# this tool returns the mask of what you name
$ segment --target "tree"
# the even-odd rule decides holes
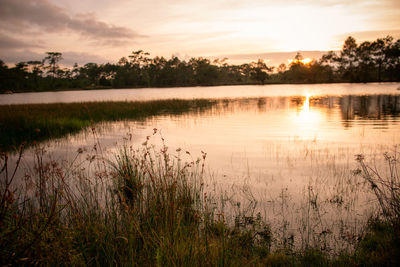
[[[75,79],[79,76],[80,72],[79,68],[78,63],[74,63],[73,67],[71,73],[72,71],[72,78],[76,78]]]
[[[137,51],[133,51],[131,55],[127,56],[131,59],[130,62],[131,64],[136,65],[139,67],[143,67],[148,65],[151,61],[151,59],[147,57],[147,56],[151,55],[147,52],[142,51],[144,50],[139,50]]]
[[[271,71],[272,69],[268,67],[262,59],[258,59],[257,63],[254,63],[253,61],[252,68],[253,68],[251,74],[252,78],[257,81],[258,81],[262,84],[264,84],[265,80],[269,77],[267,73],[267,71]]]
[[[375,66],[374,66],[371,55],[372,55],[372,47],[371,42],[366,41],[359,45],[357,49],[357,57],[358,61],[357,72],[358,79],[363,82],[369,82],[372,77],[373,70]]]
[[[206,85],[215,84],[219,79],[219,68],[216,66],[211,64],[210,60],[205,58],[200,57],[198,58],[191,58],[188,64],[192,67],[196,84],[199,85]]]
[[[287,69],[287,68],[286,64],[283,63],[279,65],[277,69],[278,73],[282,73],[281,74],[285,72]]]
[[[389,36],[386,36],[388,37],[378,39],[372,43],[371,44],[370,46],[371,54],[373,62],[377,68],[377,76],[378,82],[381,82],[382,78],[382,70],[384,66],[387,62],[387,50],[392,46],[393,42],[393,37]]]
[[[95,63],[86,63],[81,70],[81,73],[86,76],[86,78],[90,81],[90,85],[93,86],[98,86],[99,84],[100,77],[101,71],[99,66]]]
[[[39,87],[39,80],[42,76],[43,72],[43,62],[41,61],[28,61],[27,63],[29,67],[30,70],[31,68],[31,75],[33,78],[34,85],[35,87]]]
[[[103,64],[89,63],[80,68],[76,63],[72,68],[60,68],[58,64],[62,58],[62,54],[58,52],[47,52],[43,61],[36,61],[20,62],[14,67],[9,67],[0,59],[0,91],[23,91],[52,90],[58,88],[84,88],[90,85],[119,88],[128,87],[154,87],[208,85],[255,83],[264,84],[268,78],[277,83],[289,82],[300,83],[358,81],[368,82],[375,81],[400,81],[400,39],[394,42],[393,37],[389,36],[371,42],[364,42],[358,45],[353,37],[347,37],[340,52],[330,51],[318,60],[306,62],[298,52],[289,65],[281,64],[277,69],[277,73],[271,73],[272,69],[265,64],[263,60],[240,65],[229,65],[226,58],[222,59],[193,58],[188,61],[181,60],[174,55],[169,59],[162,57],[151,58],[144,50],[133,51],[129,56],[121,58],[117,64]]]
[[[338,60],[340,64],[342,73],[344,78],[348,78],[351,81],[355,81],[354,70],[357,64],[357,45],[356,41],[353,37],[349,36],[345,41],[341,52]]]
[[[117,64],[120,66],[130,65],[129,64],[129,62],[127,58],[126,57],[122,57],[122,59],[121,57]]]
[[[47,68],[49,69],[48,73],[50,73],[53,78],[55,78],[57,73],[58,68],[59,70],[58,62],[63,59],[62,57],[62,53],[58,52],[46,52],[47,56],[44,58],[44,62],[48,61],[49,65]]]
[[[303,56],[298,52],[295,56],[294,58],[289,65],[289,69],[286,73],[286,76],[289,81],[296,82],[311,82],[311,80],[309,77],[309,66],[306,66],[303,62]]]
[[[302,53],[298,52],[297,52],[295,56],[293,61],[291,62],[294,64],[301,64],[303,59],[305,58],[300,54]]]
[[[400,39],[399,39],[394,43],[393,43],[388,47],[387,47],[385,51],[386,57],[386,68],[385,70],[388,76],[390,81],[397,80],[395,81],[400,81]]]
[[[27,63],[29,66],[33,75],[36,76],[41,76],[43,72],[42,67],[43,69],[43,62],[41,61],[28,61]]]

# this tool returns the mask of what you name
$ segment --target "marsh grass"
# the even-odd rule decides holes
[[[210,107],[214,102],[210,100],[173,100],[163,100],[140,102],[98,102],[76,103],[36,104],[14,105],[0,105],[0,151],[5,151],[16,150],[24,142],[30,145],[34,143],[53,138],[58,138],[72,133],[76,133],[85,128],[90,126],[94,127],[95,123],[106,121],[115,121],[129,119],[136,120],[140,120],[151,116],[163,114],[178,114],[203,108]]]
[[[0,265],[80,265],[173,266],[360,266],[381,265],[396,266],[398,243],[395,237],[398,232],[391,220],[377,220],[371,221],[362,237],[355,245],[355,249],[349,249],[338,255],[323,249],[320,240],[315,241],[313,236],[319,234],[321,228],[319,222],[324,203],[320,199],[320,192],[311,186],[305,190],[303,228],[294,234],[302,237],[300,246],[296,246],[294,238],[289,230],[281,227],[277,233],[257,210],[259,204],[248,186],[241,189],[242,199],[235,195],[206,189],[205,172],[206,152],[197,157],[186,151],[179,149],[171,151],[161,138],[161,148],[151,145],[150,139],[159,134],[155,128],[153,135],[148,136],[140,147],[131,147],[128,142],[112,157],[105,156],[100,144],[96,144],[95,155],[86,155],[84,150],[78,149],[72,162],[62,163],[51,159],[43,147],[35,145],[33,168],[22,176],[19,171],[24,150],[21,146],[15,167],[11,167],[7,154],[3,153],[1,158],[0,213]],[[283,190],[276,202],[281,208],[282,221],[286,222],[289,204],[287,192]],[[341,202],[334,198],[335,205]],[[388,200],[393,194],[385,195]],[[280,244],[274,248],[273,243]]]
[[[370,186],[375,195],[380,207],[383,217],[390,221],[394,225],[400,225],[400,179],[399,162],[400,152],[397,151],[397,146],[392,153],[385,153],[384,158],[387,164],[387,168],[386,172],[381,171],[380,172],[376,166],[368,166],[363,155],[357,155],[357,161],[359,162],[361,169],[357,170]]]
[[[367,233],[361,241],[357,250],[356,255],[360,261],[367,266],[382,265],[383,262],[385,266],[400,266],[400,173],[399,163],[400,153],[396,145],[392,151],[384,154],[384,159],[386,163],[386,170],[378,167],[374,164],[367,164],[364,155],[356,155],[361,168],[355,171],[363,177],[370,187],[370,189],[375,195],[380,208],[380,212],[375,217],[370,220]]]
[[[287,158],[283,157],[273,159],[276,164],[276,169],[271,169],[258,176],[249,177],[247,183],[253,193],[254,197],[250,197],[247,193],[245,199],[253,199],[257,201],[257,208],[255,214],[261,211],[262,217],[269,223],[273,236],[272,250],[295,251],[301,251],[311,249],[322,251],[327,254],[337,256],[346,251],[354,251],[360,238],[363,234],[369,216],[373,214],[375,204],[369,201],[374,197],[369,191],[362,178],[350,171],[358,165],[353,155],[347,154],[342,158],[350,157],[355,164],[345,164],[335,161],[329,152],[318,154],[321,150],[312,141],[305,148],[309,149],[307,155],[304,155],[304,148],[293,145]],[[242,195],[243,185],[235,193],[235,199]],[[268,176],[269,173],[278,173],[275,177]],[[287,151],[276,149],[280,154]],[[278,154],[273,149],[273,155]],[[281,175],[278,170],[283,170]]]
[[[228,265],[241,265],[251,262],[257,263],[269,253],[271,236],[268,228],[261,218],[250,218],[239,214],[235,225],[226,224],[225,216],[218,211],[214,196],[203,191],[203,183],[205,152],[198,158],[192,158],[189,152],[180,151],[170,152],[165,144],[160,150],[147,144],[147,139],[140,148],[136,149],[124,145],[114,159],[104,159],[101,154],[82,165],[83,150],[78,150],[73,164],[63,164],[47,159],[45,150],[41,146],[36,146],[34,167],[30,173],[16,179],[15,175],[19,162],[13,170],[9,170],[7,154],[2,155],[1,181],[0,246],[0,264],[5,265],[51,265],[60,264],[64,265],[193,266]],[[95,171],[87,172],[82,166],[92,165]]]

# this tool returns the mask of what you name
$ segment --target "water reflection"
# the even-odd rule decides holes
[[[340,99],[340,104],[342,113],[342,117],[343,123],[345,128],[351,127],[358,120],[362,121],[367,120],[376,120],[381,122],[377,124],[383,126],[387,128],[388,123],[387,121],[395,118],[399,116],[400,110],[400,96],[396,95],[375,95],[371,96],[345,96]]]
[[[400,114],[400,95],[380,95],[358,96],[353,95],[343,96],[313,96],[309,93],[304,96],[278,97],[250,98],[234,99],[226,99],[220,100],[217,104],[210,109],[205,109],[200,111],[202,115],[219,114],[245,111],[249,111],[256,108],[259,112],[264,113],[276,110],[293,109],[297,112],[306,114],[313,110],[313,111],[325,114],[332,112],[334,110],[340,109],[342,115],[340,120],[354,120],[367,119],[384,120],[393,117],[398,117]]]
[[[0,95],[0,105],[7,104],[38,103],[56,103],[61,102],[65,103],[76,102],[99,101],[141,101],[167,99],[189,99],[198,98],[217,99],[228,98],[259,97],[271,97],[303,95],[307,93],[317,96],[369,95],[380,94],[398,94],[399,83],[370,83],[368,84],[292,84],[266,85],[262,86],[256,85],[229,86],[207,87],[164,88],[126,89],[75,91],[47,92],[35,93],[20,93],[8,95]]]
[[[309,112],[310,98],[311,96],[308,92],[306,95],[306,98],[303,105],[303,110],[307,112]]]
[[[340,149],[348,150],[348,161],[352,161],[354,154],[370,152],[380,145],[388,147],[400,142],[398,134],[400,130],[400,97],[396,95],[342,96],[315,96],[307,93],[303,96],[225,99],[217,101],[215,105],[178,115],[164,114],[139,122],[130,121],[106,123],[98,129],[98,141],[111,149],[119,145],[128,132],[132,134],[134,145],[140,145],[153,128],[159,128],[170,147],[182,147],[191,151],[208,151],[211,169],[225,174],[244,173],[251,167],[260,172],[271,172],[270,167],[283,157],[277,154],[299,155],[298,161],[303,158],[302,153],[307,154],[307,150],[317,150],[321,153],[336,155]],[[75,151],[80,147],[87,146],[91,135],[85,132],[50,144],[56,154],[66,150]]]
[[[335,96],[315,97],[310,94],[304,96],[288,97],[273,97],[222,100],[210,109],[206,109],[199,111],[199,116],[220,116],[232,113],[242,113],[240,112],[250,113],[256,111],[265,115],[271,115],[276,111],[280,111],[282,116],[279,120],[286,120],[285,116],[289,113],[298,124],[306,124],[317,123],[322,120],[333,122],[337,128],[339,122],[346,128],[357,125],[357,121],[361,121],[366,125],[372,125],[378,121],[390,121],[387,123],[396,123],[400,113],[400,95],[382,95],[356,96],[352,95],[339,97]],[[340,111],[340,117],[335,117]],[[371,122],[364,122],[368,120]]]
[[[308,126],[319,127],[316,125],[321,119],[321,112],[317,111],[319,110],[314,108],[310,109],[310,101],[311,95],[306,93],[305,100],[303,100],[303,105],[299,108],[295,118],[295,122],[301,126]]]

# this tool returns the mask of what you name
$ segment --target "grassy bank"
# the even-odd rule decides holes
[[[178,114],[199,108],[211,106],[213,102],[209,100],[156,100],[158,101],[138,102],[95,102],[62,104],[64,103],[50,104],[5,105],[0,105],[0,151],[9,151],[14,149],[24,142],[31,144],[36,141],[42,141],[51,138],[58,138],[70,133],[74,133],[79,131],[98,122],[107,121],[114,121],[128,119],[137,120],[160,114]]]
[[[400,235],[398,206],[400,202],[397,157],[387,157],[391,171],[389,176],[381,176],[366,165],[361,157],[359,175],[363,176],[382,201],[381,217],[370,222],[354,251],[345,251],[340,255],[331,255],[310,245],[300,249],[285,246],[272,249],[271,244],[275,237],[269,226],[259,214],[226,214],[218,204],[219,195],[206,192],[204,182],[206,153],[196,160],[187,152],[181,151],[169,152],[165,145],[159,149],[145,144],[140,148],[124,147],[112,158],[104,159],[101,154],[87,160],[79,149],[74,162],[66,164],[46,159],[44,150],[37,145],[34,166],[28,174],[17,173],[19,159],[16,168],[9,166],[7,157],[4,153],[1,158],[0,211],[0,265],[41,265],[108,266],[112,265],[137,266],[355,266],[398,266],[399,261]]]

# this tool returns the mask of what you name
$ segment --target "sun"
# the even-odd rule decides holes
[[[304,64],[308,64],[312,62],[312,59],[308,58],[306,58],[300,61]]]
[[[296,64],[300,63],[306,65],[310,64],[313,60],[314,59],[309,58],[305,58],[303,59],[288,59],[288,63],[289,65],[293,63],[294,64]]]

